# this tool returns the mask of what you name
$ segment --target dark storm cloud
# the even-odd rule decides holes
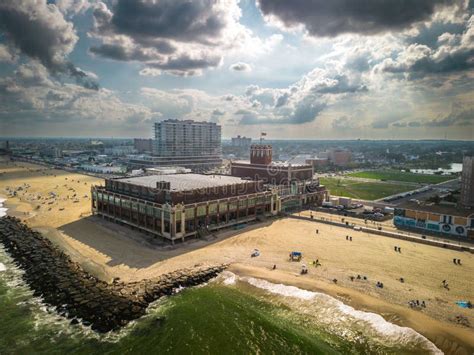
[[[112,59],[122,61],[130,61],[134,60],[141,61],[145,61],[149,60],[156,59],[156,55],[152,55],[148,54],[140,48],[128,48],[124,46],[116,44],[103,44],[99,46],[94,46],[89,49],[91,53]]]
[[[442,34],[447,33],[456,34],[460,34],[464,31],[465,27],[463,24],[455,23],[451,23],[435,22],[428,25],[423,25],[419,27],[416,35],[408,36],[405,41],[409,44],[421,44],[426,45],[432,48],[438,46],[438,39]]]
[[[237,25],[235,12],[238,11],[237,3],[232,2],[209,0],[196,1],[182,0],[164,0],[160,1],[146,0],[133,1],[117,0],[109,6],[102,2],[96,5],[93,13],[94,21],[94,26],[90,34],[102,42],[90,48],[91,53],[107,58],[123,61],[136,61],[144,63],[144,68],[140,73],[144,75],[158,75],[163,71],[176,75],[188,76],[201,74],[204,69],[220,65],[224,52],[223,48],[229,49],[242,39],[244,34],[240,29],[236,31],[227,31]],[[250,67],[241,67],[233,70],[243,70]]]
[[[99,90],[99,86],[97,82],[88,76],[85,72],[78,68],[74,66],[71,62],[67,62],[66,65],[69,75],[74,78],[78,84],[88,89],[95,90]]]
[[[147,65],[148,67],[153,68],[170,71],[180,72],[184,73],[191,70],[197,70],[212,67],[218,66],[221,60],[221,58],[217,56],[204,57],[198,58],[192,58],[186,55],[184,55],[174,58],[170,58],[164,62],[148,62]]]
[[[456,50],[446,54],[441,60],[431,55],[427,55],[423,57],[403,62],[390,62],[386,63],[382,66],[384,72],[397,74],[398,73],[408,73],[408,79],[417,79],[422,78],[428,74],[442,74],[454,72],[458,72],[474,68],[474,48],[463,48],[465,49]]]
[[[3,0],[0,4],[0,31],[4,34],[6,39],[16,47],[25,55],[41,62],[52,74],[69,76],[73,78],[80,84],[87,88],[97,90],[99,85],[84,72],[76,67],[65,58],[72,51],[78,39],[74,31],[72,24],[66,21],[58,9],[53,5],[48,6],[44,3],[36,4],[30,1],[22,0],[13,1],[9,0]]]
[[[351,0],[294,0],[290,1],[284,0],[258,0],[259,7],[264,15],[275,17],[287,27],[303,25],[311,36],[327,36],[331,37],[346,33],[373,34],[389,31],[406,29],[415,23],[429,19],[434,12],[440,7],[460,2],[456,0],[366,0],[361,1]]]
[[[117,33],[129,35],[135,38],[141,36],[167,38],[187,42],[192,42],[196,41],[205,43],[214,37],[218,36],[226,24],[218,14],[210,10],[215,2],[213,0],[191,1],[163,0],[159,1],[139,1],[119,0],[113,11],[114,13],[111,22]]]

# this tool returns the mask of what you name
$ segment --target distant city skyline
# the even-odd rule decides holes
[[[225,140],[240,135],[257,139],[262,131],[271,139],[474,139],[474,0],[365,1],[356,5],[353,0],[304,0],[140,1],[57,0],[53,1],[5,0],[0,3],[0,136],[125,137],[152,138],[153,123],[168,119],[189,119],[214,122],[222,126],[222,136]]]

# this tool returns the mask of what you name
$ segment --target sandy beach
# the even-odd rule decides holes
[[[290,218],[276,219],[237,230],[227,230],[219,233],[215,239],[190,241],[183,245],[172,246],[154,242],[150,237],[90,215],[90,184],[102,184],[101,179],[21,162],[2,162],[0,164],[0,196],[8,199],[5,203],[9,214],[19,217],[32,227],[42,232],[66,251],[87,270],[107,280],[117,276],[125,281],[149,278],[180,268],[209,263],[232,263],[231,271],[240,275],[247,275],[327,293],[358,309],[374,311],[393,323],[411,327],[426,336],[445,352],[462,354],[474,351],[474,310],[461,308],[454,303],[460,300],[474,300],[474,255],[350,230],[312,221],[304,221]],[[303,262],[291,262],[288,258],[289,251],[302,251]],[[409,300],[425,300],[426,308],[411,309],[408,305]],[[456,319],[457,315],[468,321],[470,326],[459,325]],[[250,254],[255,247],[262,253],[258,258],[251,258]],[[308,275],[299,275],[303,263],[309,267]],[[316,258],[322,264],[318,268],[309,264]],[[462,266],[453,264],[452,258],[462,259]],[[442,280],[448,280],[449,290],[443,287]],[[384,288],[375,287],[377,281],[384,283]],[[393,251],[395,245],[401,247],[401,253]],[[358,280],[357,275],[366,276],[367,280]],[[351,235],[352,241],[346,240],[346,235]],[[270,270],[275,263],[277,270]],[[406,282],[399,282],[402,276]]]

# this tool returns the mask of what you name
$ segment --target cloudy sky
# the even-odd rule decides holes
[[[222,125],[224,138],[240,134],[255,138],[264,130],[270,138],[335,139],[416,139],[427,138],[474,139],[474,0],[221,0],[112,0],[108,1],[64,0],[1,0],[0,5],[0,136],[151,137],[153,122],[169,118],[185,118],[217,122]]]

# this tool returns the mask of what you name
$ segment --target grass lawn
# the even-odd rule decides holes
[[[403,184],[380,182],[360,182],[348,179],[332,178],[320,178],[321,184],[326,186],[330,191],[331,195],[342,196],[367,200],[375,200],[402,192],[413,190],[413,186],[410,186]]]
[[[353,177],[391,181],[409,182],[416,183],[437,184],[449,180],[451,180],[456,177],[451,176],[431,175],[397,171],[398,170],[379,170],[375,171],[365,171],[348,174],[349,177]]]

